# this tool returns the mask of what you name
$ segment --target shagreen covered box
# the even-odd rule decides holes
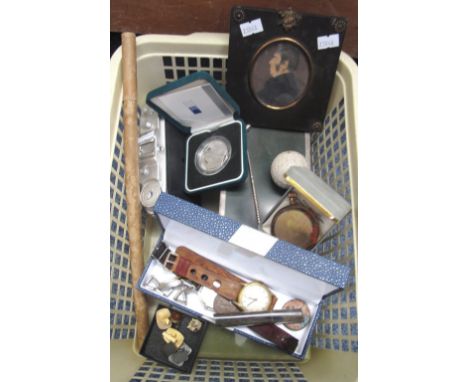
[[[215,312],[231,300],[233,306],[246,310],[274,310],[300,307],[309,317],[301,324],[270,324],[259,327],[236,326],[227,328],[265,345],[279,348],[300,359],[304,358],[311,340],[316,321],[320,314],[320,308],[323,297],[338,291],[346,286],[350,271],[349,267],[334,262],[288,243],[166,193],[161,193],[154,208],[155,215],[159,218],[163,231],[159,242],[137,285],[141,291],[179,310],[213,323]]]

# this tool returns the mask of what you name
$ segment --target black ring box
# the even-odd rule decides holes
[[[190,347],[192,351],[182,366],[178,366],[170,362],[163,350],[163,346],[167,343],[163,339],[162,334],[164,330],[159,329],[156,323],[156,312],[154,318],[151,322],[150,327],[140,351],[140,354],[145,357],[166,365],[183,372],[190,373],[196,360],[198,352],[200,348],[208,326],[207,322],[197,317],[196,319],[202,323],[202,327],[199,331],[195,332],[190,331],[187,327],[188,323],[194,318],[182,312],[182,318],[176,329],[183,334],[185,343]],[[163,308],[165,306],[159,305],[157,309]]]

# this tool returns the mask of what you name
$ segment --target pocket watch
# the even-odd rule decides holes
[[[291,243],[304,249],[310,249],[317,244],[320,232],[320,229],[317,215],[309,208],[297,201],[297,196],[295,192],[291,191],[288,196],[290,205],[282,208],[274,215],[271,226],[271,231],[272,235],[280,239]]]

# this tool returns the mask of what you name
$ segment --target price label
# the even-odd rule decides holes
[[[326,36],[321,36],[317,38],[317,42],[318,50],[322,50],[332,48],[339,47],[339,34],[334,34]]]
[[[240,25],[241,32],[243,36],[244,37],[245,37],[258,33],[263,32],[263,26],[260,18],[244,23]]]

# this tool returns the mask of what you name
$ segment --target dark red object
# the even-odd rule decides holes
[[[250,329],[264,338],[272,342],[280,349],[290,354],[294,353],[295,350],[298,344],[298,340],[277,326],[273,324],[264,324],[262,325],[249,326],[249,330]]]

